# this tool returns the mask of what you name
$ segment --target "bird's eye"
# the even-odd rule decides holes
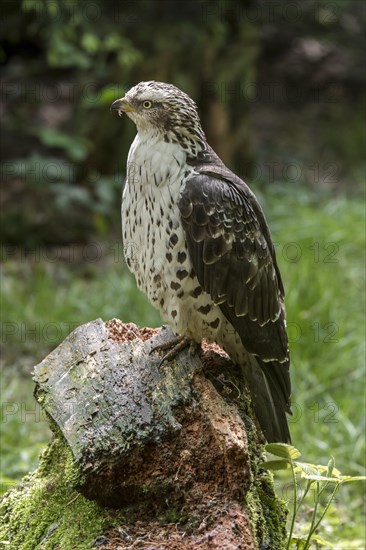
[[[150,109],[152,106],[152,102],[147,100],[145,101],[144,101],[142,105],[143,105],[144,109]]]

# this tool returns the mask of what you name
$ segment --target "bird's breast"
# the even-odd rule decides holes
[[[179,186],[183,179],[186,166],[186,153],[178,144],[166,142],[163,140],[152,137],[149,139],[137,135],[131,146],[128,157],[127,164],[127,178],[130,183],[137,186],[141,194],[145,194],[151,192],[158,193],[155,188],[166,187],[170,187],[174,192],[174,186]]]
[[[170,277],[174,268],[169,259],[172,253],[184,247],[185,240],[179,214],[178,203],[185,172],[185,155],[178,146],[161,141],[157,143],[147,144],[138,135],[130,148],[127,166],[127,176],[122,203],[122,220],[125,256],[128,267],[135,274],[139,288],[147,293],[150,299],[155,302],[164,290],[164,280]]]
[[[178,206],[179,198],[192,169],[185,162],[185,157],[181,153],[178,146],[164,143],[157,147],[147,149],[145,144],[136,139],[131,148],[128,159],[127,178],[122,201],[122,216],[124,247],[126,263],[135,276],[138,286],[148,297],[150,301],[160,312],[162,316],[179,334],[186,334],[200,341],[204,337],[214,340],[222,322],[222,315],[218,307],[213,304],[211,296],[202,290],[192,266]]]

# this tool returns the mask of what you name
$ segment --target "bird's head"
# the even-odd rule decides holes
[[[148,136],[157,136],[167,142],[177,143],[190,154],[194,156],[200,151],[206,149],[206,141],[199,118],[196,105],[188,95],[173,85],[154,81],[141,82],[129,90],[124,97],[115,101],[111,106],[111,110],[118,112],[119,117],[126,113],[135,123],[139,134]]]

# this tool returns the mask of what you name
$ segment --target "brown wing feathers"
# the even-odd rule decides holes
[[[179,203],[189,251],[196,274],[201,285],[211,296],[238,333],[247,352],[254,355],[266,377],[272,399],[283,419],[285,410],[289,412],[290,400],[289,358],[284,316],[283,289],[268,228],[261,210],[253,194],[245,184],[227,169],[213,153],[209,151],[209,158],[196,167],[197,174],[192,176],[187,182]],[[271,434],[271,429],[262,426],[268,438],[284,440],[290,440],[286,420],[282,419],[280,429]]]

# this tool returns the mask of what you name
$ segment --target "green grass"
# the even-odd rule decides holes
[[[365,403],[363,391],[365,379],[364,362],[364,211],[361,199],[316,194],[302,188],[273,186],[258,192],[270,225],[286,290],[287,316],[291,350],[294,412],[291,429],[294,445],[303,452],[303,461],[326,464],[330,455],[335,457],[337,466],[344,474],[365,475]],[[157,326],[161,322],[158,315],[136,289],[134,280],[110,248],[109,254],[103,254],[103,260],[96,263],[81,262],[78,268],[57,262],[14,260],[3,262],[2,307],[2,340],[7,368],[3,371],[3,402],[7,402],[1,425],[3,449],[3,470],[6,478],[18,479],[37,464],[37,452],[49,437],[46,423],[35,414],[25,414],[28,409],[35,409],[28,367],[39,361],[65,337],[71,327],[99,317],[105,320],[116,317],[143,325]],[[342,488],[337,505],[341,509],[342,522],[329,520],[335,538],[346,540],[351,536],[360,540],[363,536],[361,514],[362,484]]]

